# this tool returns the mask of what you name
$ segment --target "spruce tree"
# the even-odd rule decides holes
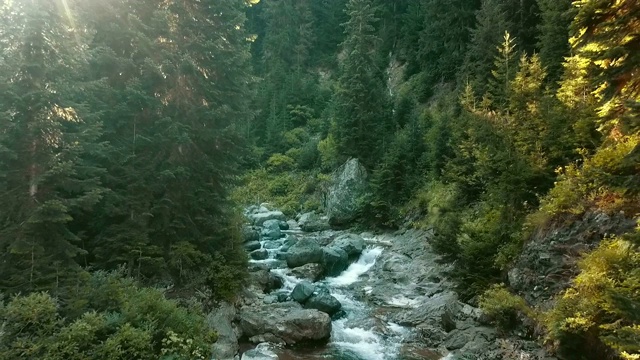
[[[360,159],[369,167],[373,167],[377,159],[384,150],[386,137],[392,129],[390,116],[388,109],[384,69],[379,68],[380,60],[376,51],[381,39],[377,36],[375,25],[378,20],[372,0],[351,0],[348,4],[347,9],[350,19],[345,25],[346,39],[342,45],[344,56],[341,62],[340,71],[340,76],[335,94],[336,108],[336,139],[340,154],[345,157],[356,157]]]
[[[541,19],[538,29],[538,41],[537,45],[542,63],[547,68],[548,74],[548,82],[555,87],[555,83],[560,80],[562,73],[562,66],[564,58],[569,55],[569,34],[568,29],[570,25],[572,17],[571,6],[571,0],[537,0]]]
[[[0,150],[4,154],[0,169],[0,178],[3,203],[0,212],[0,269],[3,275],[0,281],[0,289],[12,292],[51,289],[58,295],[80,280],[79,256],[86,253],[81,231],[75,231],[73,223],[77,214],[90,212],[103,194],[99,178],[103,170],[93,165],[92,158],[101,151],[99,141],[102,132],[100,123],[76,97],[83,84],[81,74],[86,69],[84,59],[85,39],[72,11],[61,13],[56,0],[13,1],[0,9],[3,20],[0,24],[0,43],[7,44],[0,56],[0,80],[2,84],[0,100],[0,115],[3,119],[0,125]]]

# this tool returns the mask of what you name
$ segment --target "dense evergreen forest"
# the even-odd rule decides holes
[[[360,199],[359,226],[384,229],[405,226],[434,229],[436,249],[452,264],[461,295],[478,303],[504,327],[523,314],[540,327],[547,345],[568,359],[640,358],[640,229],[606,239],[584,255],[573,286],[557,296],[553,309],[535,309],[500,283],[531,237],[553,227],[569,226],[588,213],[620,214],[636,220],[640,211],[640,5],[634,0],[239,0],[193,1],[107,0],[1,0],[0,11],[0,359],[208,359],[214,335],[202,321],[210,303],[235,297],[246,277],[247,261],[241,238],[241,206],[268,201],[290,214],[323,209],[323,196],[332,172],[349,158],[358,158],[369,172],[369,192]]]

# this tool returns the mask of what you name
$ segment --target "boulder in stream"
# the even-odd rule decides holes
[[[281,303],[264,305],[256,307],[246,307],[241,310],[239,316],[239,323],[244,336],[250,339],[253,338],[257,339],[262,335],[269,334],[288,345],[328,340],[331,333],[331,320],[328,314],[314,309],[302,309],[300,305],[294,302]]]
[[[342,307],[341,303],[333,296],[327,291],[319,291],[318,293],[314,294],[305,302],[304,307],[310,309],[315,309],[326,313],[331,316],[332,316],[340,311]]]
[[[246,225],[242,227],[242,233],[244,242],[249,242],[258,241],[260,233],[258,229],[254,227],[247,225]]]
[[[261,245],[259,241],[252,241],[245,244],[245,248],[250,252],[261,248]]]
[[[307,281],[302,281],[295,286],[290,295],[292,299],[299,303],[303,303],[312,296],[315,290],[315,286],[311,283]]]
[[[347,268],[349,264],[348,254],[340,248],[328,247],[323,249],[322,263],[324,267],[326,275],[331,276],[337,276]]]
[[[252,223],[257,226],[262,226],[266,221],[271,220],[279,220],[286,221],[286,216],[280,211],[267,211],[265,212],[260,212],[247,215],[247,216]]]
[[[319,215],[314,212],[309,212],[301,215],[298,221],[298,224],[303,231],[308,232],[315,232],[322,231],[330,229],[330,226],[327,218]]]
[[[314,282],[318,280],[322,275],[324,271],[322,265],[314,263],[310,263],[299,267],[293,268],[291,271],[292,275],[298,278],[308,280]]]
[[[250,257],[255,260],[263,260],[268,258],[268,253],[267,249],[258,249],[256,250],[255,250],[250,253]]]
[[[361,254],[365,247],[365,242],[363,238],[359,235],[355,234],[348,233],[348,234],[341,235],[334,240],[331,246],[339,248],[345,251],[349,257],[356,257]]]
[[[277,239],[281,238],[283,234],[282,234],[280,226],[281,221],[279,220],[268,220],[264,222],[261,234],[263,237],[271,239]]]
[[[216,331],[217,335],[217,340],[212,346],[212,354],[213,358],[223,360],[232,360],[238,351],[239,347],[236,334],[234,330],[232,322],[236,315],[236,310],[234,306],[224,301],[215,311],[208,315],[207,319],[207,323],[210,328]]]
[[[292,246],[291,246],[287,252],[286,260],[289,267],[292,268],[304,265],[310,263],[321,263],[323,251],[321,247],[312,239],[304,237],[300,240]]]

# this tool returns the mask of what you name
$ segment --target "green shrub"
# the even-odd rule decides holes
[[[479,306],[497,327],[505,331],[514,329],[517,325],[519,315],[523,315],[533,317],[533,312],[522,297],[512,294],[503,284],[492,286],[480,296]]]
[[[85,304],[84,309],[71,309],[75,312],[83,312],[77,317],[57,305],[56,300],[46,293],[36,293],[25,296],[15,296],[0,312],[0,323],[5,323],[4,334],[0,335],[0,358],[9,360],[28,358],[42,358],[47,360],[152,359],[185,359],[210,359],[210,344],[215,341],[215,334],[207,327],[202,310],[197,307],[182,308],[175,301],[166,299],[160,290],[138,287],[132,280],[123,278],[119,273],[96,272],[77,294],[82,299],[74,304]]]
[[[580,273],[573,281],[573,285],[558,298],[553,309],[546,313],[545,321],[550,339],[559,344],[561,353],[569,354],[589,348],[598,349],[600,342],[615,350],[618,355],[625,359],[640,359],[640,254],[638,248],[624,238],[615,238],[602,242],[597,249],[585,256],[579,263]],[[637,236],[639,229],[631,236]]]
[[[272,172],[282,172],[292,170],[295,166],[295,160],[288,156],[282,154],[276,153],[271,156],[267,161],[267,168]]]

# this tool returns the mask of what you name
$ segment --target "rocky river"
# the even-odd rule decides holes
[[[250,280],[237,304],[223,304],[210,318],[211,325],[219,334],[219,340],[214,346],[214,359],[269,360],[290,360],[342,359],[346,360],[491,359],[551,360],[535,341],[512,334],[503,337],[489,325],[479,309],[460,301],[446,275],[450,265],[443,264],[428,244],[432,235],[429,231],[407,230],[378,234],[331,230],[327,218],[310,212],[295,219],[286,219],[282,213],[265,205],[247,208],[246,215],[249,223],[244,229],[245,245],[250,255]]]

